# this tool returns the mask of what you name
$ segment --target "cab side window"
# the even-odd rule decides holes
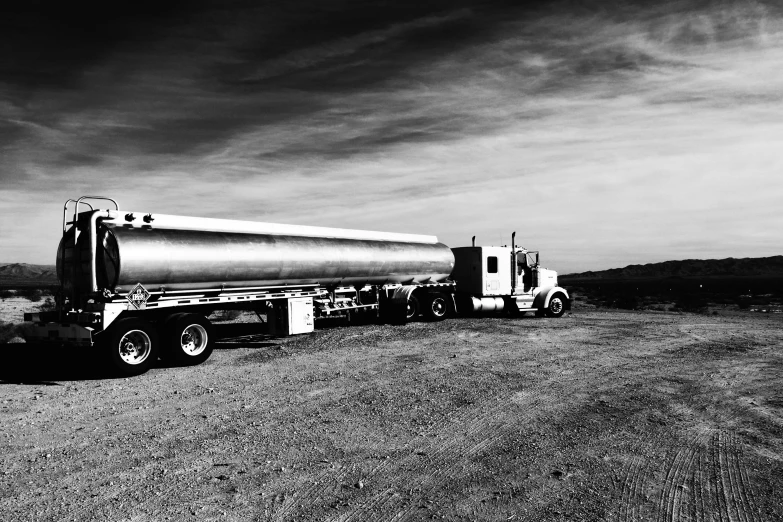
[[[493,274],[498,272],[498,261],[496,256],[491,256],[487,258],[487,272]]]

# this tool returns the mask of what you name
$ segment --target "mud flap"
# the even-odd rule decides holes
[[[410,285],[406,285],[395,289],[389,301],[390,307],[389,306],[390,314],[388,319],[391,324],[405,324],[407,321],[407,307],[408,301],[413,293],[418,287]]]

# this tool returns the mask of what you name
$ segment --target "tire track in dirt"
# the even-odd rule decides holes
[[[704,445],[701,437],[697,436],[677,451],[668,467],[661,492],[659,497],[656,522],[673,522],[682,518],[682,512],[687,509],[688,505],[692,505],[688,485],[694,482],[693,478],[702,449]]]
[[[80,520],[97,509],[106,508],[111,511],[116,508],[111,504],[113,500],[133,491],[142,490],[146,487],[156,490],[142,501],[132,502],[130,508],[135,514],[128,514],[129,520],[135,522],[144,520],[155,519],[151,515],[139,512],[151,503],[160,499],[177,500],[184,502],[190,502],[186,499],[178,499],[173,493],[180,491],[188,491],[189,487],[183,487],[183,483],[197,482],[215,471],[215,464],[210,459],[193,462],[181,458],[178,466],[170,462],[166,466],[173,469],[167,476],[176,478],[165,481],[166,486],[159,489],[154,488],[158,483],[150,484],[149,476],[154,474],[155,470],[161,467],[161,463],[154,460],[134,469],[130,465],[135,455],[128,455],[117,461],[104,472],[106,477],[113,477],[116,486],[92,497],[90,503],[75,511],[66,513],[70,516]],[[171,434],[161,437],[161,441],[175,440],[177,435]]]
[[[649,465],[642,457],[635,456],[625,470],[623,482],[620,491],[620,496],[621,504],[617,512],[616,522],[631,522],[639,519],[639,506],[643,499],[642,495],[643,485],[648,481]]]
[[[400,483],[401,469],[408,473],[429,475],[427,489],[417,489],[423,496],[430,492],[443,480],[449,480],[460,465],[464,465],[475,455],[491,447],[505,435],[507,430],[498,429],[508,422],[498,421],[509,408],[515,406],[513,398],[494,397],[470,408],[463,408],[447,419],[405,444],[411,451],[400,459],[387,459],[362,477],[365,484],[378,484],[383,488],[350,511],[337,514],[328,519],[349,522],[368,520],[369,513],[389,513],[395,506],[399,507],[405,501],[400,492],[410,488]],[[286,498],[286,502],[275,510],[269,520],[281,521],[292,516],[296,505],[305,501],[307,505],[315,505],[322,499],[333,495],[342,485],[333,481],[322,480],[322,475],[316,481],[324,487],[308,487],[300,491],[298,486],[308,479],[300,480],[297,484],[294,494]],[[342,343],[329,343],[332,337],[344,342],[344,338],[326,335],[319,339],[320,344],[333,348]],[[536,403],[529,401],[527,408],[530,412],[545,402]],[[344,371],[358,364],[350,358],[345,363]],[[442,438],[443,433],[452,434],[452,438],[444,442]],[[461,429],[457,437],[453,436],[455,427],[466,427]],[[381,446],[384,440],[375,440],[374,446]],[[405,514],[403,509],[394,519]],[[343,479],[349,470],[344,470],[342,475]],[[493,436],[489,433],[493,431],[498,431]],[[521,416],[517,422],[525,420]]]
[[[286,495],[282,504],[274,509],[266,519],[270,521],[280,522],[292,515],[297,505],[305,503],[312,506],[317,506],[321,500],[325,500],[330,497],[334,497],[345,485],[345,481],[352,469],[340,466],[327,468],[313,476],[302,476],[293,485],[285,488],[293,491],[290,495]],[[378,447],[383,444],[384,440],[380,435],[372,434],[370,440],[365,433],[362,438],[363,442],[369,443],[370,447]],[[372,474],[377,470],[387,465],[388,460],[380,464],[369,473]],[[345,438],[350,438],[347,432]]]
[[[103,493],[99,493],[91,498],[91,502],[83,504],[81,508],[61,514],[77,520],[84,520],[90,516],[94,515],[96,510],[106,506],[110,511],[114,510],[111,501],[127,492],[145,484],[145,479],[142,478],[142,471],[154,468],[158,464],[148,464],[141,469],[127,475],[132,479],[123,483],[123,488],[107,488]],[[204,474],[212,468],[211,464],[199,471],[200,465],[193,465],[172,473],[184,477],[196,471],[196,477]],[[171,485],[160,490],[160,498],[169,498],[169,494],[180,486],[180,481],[174,481]],[[133,504],[132,509],[137,512],[153,500],[154,496],[149,496],[145,501]],[[145,520],[149,515],[139,513],[130,517],[131,521]]]
[[[757,348],[767,346],[780,340],[770,336],[768,332],[750,328],[742,328],[740,334],[736,324],[683,324],[678,326],[678,330],[684,335],[703,343],[718,345],[729,350],[737,350],[739,344],[739,349]],[[730,329],[727,333],[719,336],[721,329]]]
[[[691,520],[697,522],[762,522],[761,513],[758,507],[744,461],[741,443],[734,432],[719,431],[711,434],[704,433],[694,436],[670,456],[664,469],[665,475],[657,501],[653,520],[657,522],[673,522],[681,520]],[[630,461],[622,475],[620,490],[620,504],[613,519],[619,522],[645,521],[652,518],[642,512],[644,487],[652,482],[652,462],[636,455]]]
[[[454,438],[442,444],[437,440],[426,441],[427,435],[436,435],[445,430],[449,430],[454,424],[467,425],[468,429],[464,433],[466,438],[473,436],[481,432],[487,420],[495,417],[507,405],[498,399],[497,403],[482,414],[478,414],[481,407],[463,409],[456,417],[452,417],[448,423],[444,423],[436,429],[432,429],[426,434],[410,441],[406,446],[418,449],[409,453],[400,460],[383,463],[368,476],[366,480],[381,481],[387,483],[392,482],[383,491],[375,495],[350,512],[342,514],[337,520],[348,522],[367,520],[367,516],[373,511],[380,510],[387,513],[393,507],[388,504],[395,499],[401,500],[401,496],[396,493],[403,487],[396,479],[400,474],[400,469],[422,473],[426,473],[427,468],[442,463],[454,452],[467,452],[467,446],[462,439]]]
[[[283,502],[267,515],[266,520],[280,522],[293,515],[297,504],[318,505],[320,501],[336,495],[344,485],[345,480],[351,470],[347,468],[341,467],[336,475],[334,468],[329,468],[322,471],[315,476],[305,476],[298,479],[293,486],[285,489],[294,491],[285,497]],[[317,337],[313,339],[292,339],[283,345],[292,353],[300,351],[307,351],[307,347],[316,346],[318,351],[333,351],[343,346],[347,346],[368,334],[359,333],[346,336],[339,330],[325,330],[317,333]],[[344,357],[335,363],[335,368],[339,368],[339,372],[350,375],[356,372],[363,365],[354,357]],[[383,439],[379,435],[371,434],[373,440],[362,439],[365,443],[369,442],[370,446],[377,447],[383,445]],[[374,470],[385,466],[387,462],[383,462]],[[350,438],[346,432],[345,438]]]
[[[453,433],[452,437],[445,441],[437,437],[427,442],[424,437],[415,438],[407,445],[419,448],[401,459],[381,464],[366,480],[386,484],[384,488],[350,512],[333,517],[332,521],[355,522],[366,520],[387,520],[392,521],[405,520],[418,505],[410,504],[406,506],[400,491],[413,489],[413,484],[405,482],[403,476],[424,475],[428,477],[424,484],[416,484],[421,497],[426,498],[441,485],[449,481],[476,456],[498,443],[513,429],[526,421],[530,421],[541,408],[552,402],[550,396],[518,395],[511,397],[495,399],[495,404],[464,409],[458,417],[430,432],[438,435],[444,433]],[[455,425],[465,426],[457,434],[453,430]]]
[[[296,483],[294,487],[294,494],[286,496],[283,502],[268,518],[269,521],[280,522],[284,520],[286,516],[291,514],[295,506],[304,499],[307,499],[308,503],[312,505],[318,505],[319,501],[324,497],[326,493],[340,488],[343,480],[347,475],[348,469],[341,467],[338,469],[328,468],[323,470],[314,477],[309,476],[300,478]],[[306,482],[310,485],[300,490],[299,488]],[[337,470],[337,474],[333,473]]]
[[[719,432],[712,436],[711,458],[721,518],[731,522],[757,522],[759,514],[743,460],[743,452],[737,440],[736,434],[732,432]]]
[[[679,517],[682,519],[689,519],[698,522],[705,522],[708,511],[707,498],[704,494],[704,487],[708,482],[708,476],[703,464],[704,460],[703,456],[705,452],[701,449],[697,454],[693,469],[693,472],[688,482],[691,496],[691,500],[690,505],[684,504],[687,508],[687,516],[683,517],[682,510]]]
[[[730,521],[728,501],[724,486],[725,486],[721,471],[719,449],[715,442],[715,437],[712,437],[709,456],[710,462],[710,474],[711,478],[710,483],[712,489],[717,510],[718,517],[720,522]]]

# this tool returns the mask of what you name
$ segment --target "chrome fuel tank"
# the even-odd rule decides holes
[[[204,288],[263,286],[289,284],[351,285],[423,282],[439,282],[448,278],[454,266],[454,258],[450,249],[442,243],[432,243],[245,233],[197,230],[184,230],[144,227],[131,227],[108,223],[97,228],[96,275],[98,288],[127,293],[136,283],[141,283],[152,291],[162,287],[168,290],[184,290]]]

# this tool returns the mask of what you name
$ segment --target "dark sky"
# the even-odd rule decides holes
[[[127,2],[104,10],[26,1],[0,15],[0,221],[1,261],[53,262],[63,200],[88,193],[116,197],[124,208],[143,211],[433,234],[451,246],[464,245],[474,233],[482,244],[506,243],[513,229],[526,247],[542,249],[549,266],[564,272],[691,257],[738,257],[780,254],[781,213],[775,210],[783,193],[779,169],[783,160],[783,10],[774,2],[239,2]]]

